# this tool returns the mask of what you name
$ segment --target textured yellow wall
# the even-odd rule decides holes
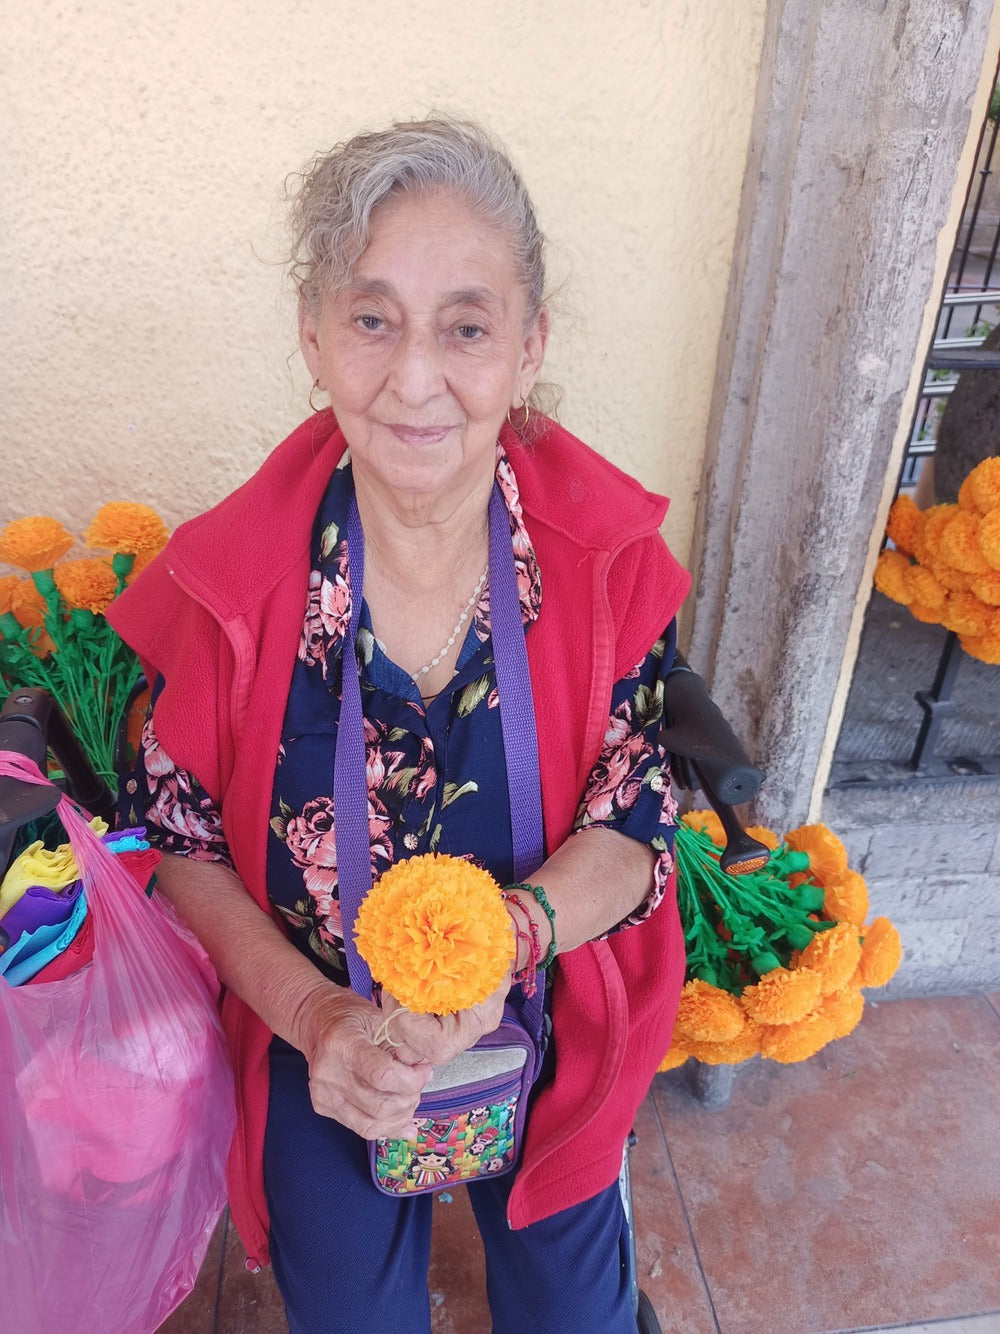
[[[282,270],[283,178],[312,154],[361,127],[439,107],[479,116],[504,138],[522,169],[551,242],[551,277],[561,285],[547,374],[566,390],[560,416],[566,425],[651,486],[675,498],[666,534],[681,557],[688,550],[758,62],[765,0],[554,0],[486,6],[446,0],[333,0],[93,1],[36,0],[4,10],[5,74],[0,130],[4,158],[2,282],[5,314],[0,326],[0,439],[4,460],[0,520],[50,511],[78,532],[104,500],[127,497],[156,505],[171,526],[224,496],[306,412],[307,379],[297,354],[293,302]]]

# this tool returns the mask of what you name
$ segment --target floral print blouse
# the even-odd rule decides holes
[[[394,861],[430,850],[471,856],[504,884],[514,879],[507,785],[491,641],[489,584],[475,608],[450,686],[425,705],[411,676],[390,660],[374,637],[364,601],[357,640],[365,730],[372,871],[375,879]],[[352,609],[345,523],[354,483],[348,458],[334,473],[314,526],[314,559],[306,593],[303,626],[274,770],[267,867],[269,896],[294,942],[329,977],[346,985],[333,820],[333,754],[340,707],[340,656]],[[650,845],[658,854],[649,895],[620,927],[643,921],[661,902],[671,869],[675,808],[665,756],[656,739],[662,715],[662,678],[673,662],[674,625],[614,688],[603,748],[582,795],[573,833],[601,825]],[[194,776],[176,767],[155,738],[156,687],[144,732],[141,761],[148,791],[147,836],[165,850],[232,865],[219,813]],[[541,606],[543,579],[525,526],[512,466],[498,445],[496,476],[509,516],[523,623],[528,634]]]

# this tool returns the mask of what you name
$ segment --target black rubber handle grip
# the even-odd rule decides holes
[[[764,772],[751,763],[742,745],[719,708],[711,698],[701,677],[690,669],[679,654],[675,668],[666,678],[664,686],[664,724],[660,736],[661,743],[674,759],[673,769],[675,778],[682,786],[700,787],[715,805],[715,800],[728,805],[743,805],[756,795],[765,777]]]

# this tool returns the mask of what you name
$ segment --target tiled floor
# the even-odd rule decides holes
[[[667,1334],[804,1334],[889,1329],[936,1334],[1000,1334],[1000,994],[871,1003],[857,1032],[800,1066],[749,1063],[739,1073],[729,1107],[709,1112],[690,1095],[683,1070],[659,1077],[640,1112],[632,1161],[639,1277]],[[249,1276],[233,1230],[220,1227],[195,1292],[162,1328],[163,1334],[285,1334],[286,1323],[269,1274]],[[482,1262],[466,1202],[458,1192],[451,1203],[440,1202],[431,1277],[434,1334],[488,1334],[490,1326],[482,1290]]]

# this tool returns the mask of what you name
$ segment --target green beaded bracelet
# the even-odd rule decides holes
[[[554,961],[557,953],[555,926],[555,910],[549,902],[544,890],[541,886],[521,882],[511,884],[505,887],[508,890],[523,891],[532,895],[541,907],[549,921],[552,937],[550,946],[544,958],[540,960],[539,967],[546,970]]]

